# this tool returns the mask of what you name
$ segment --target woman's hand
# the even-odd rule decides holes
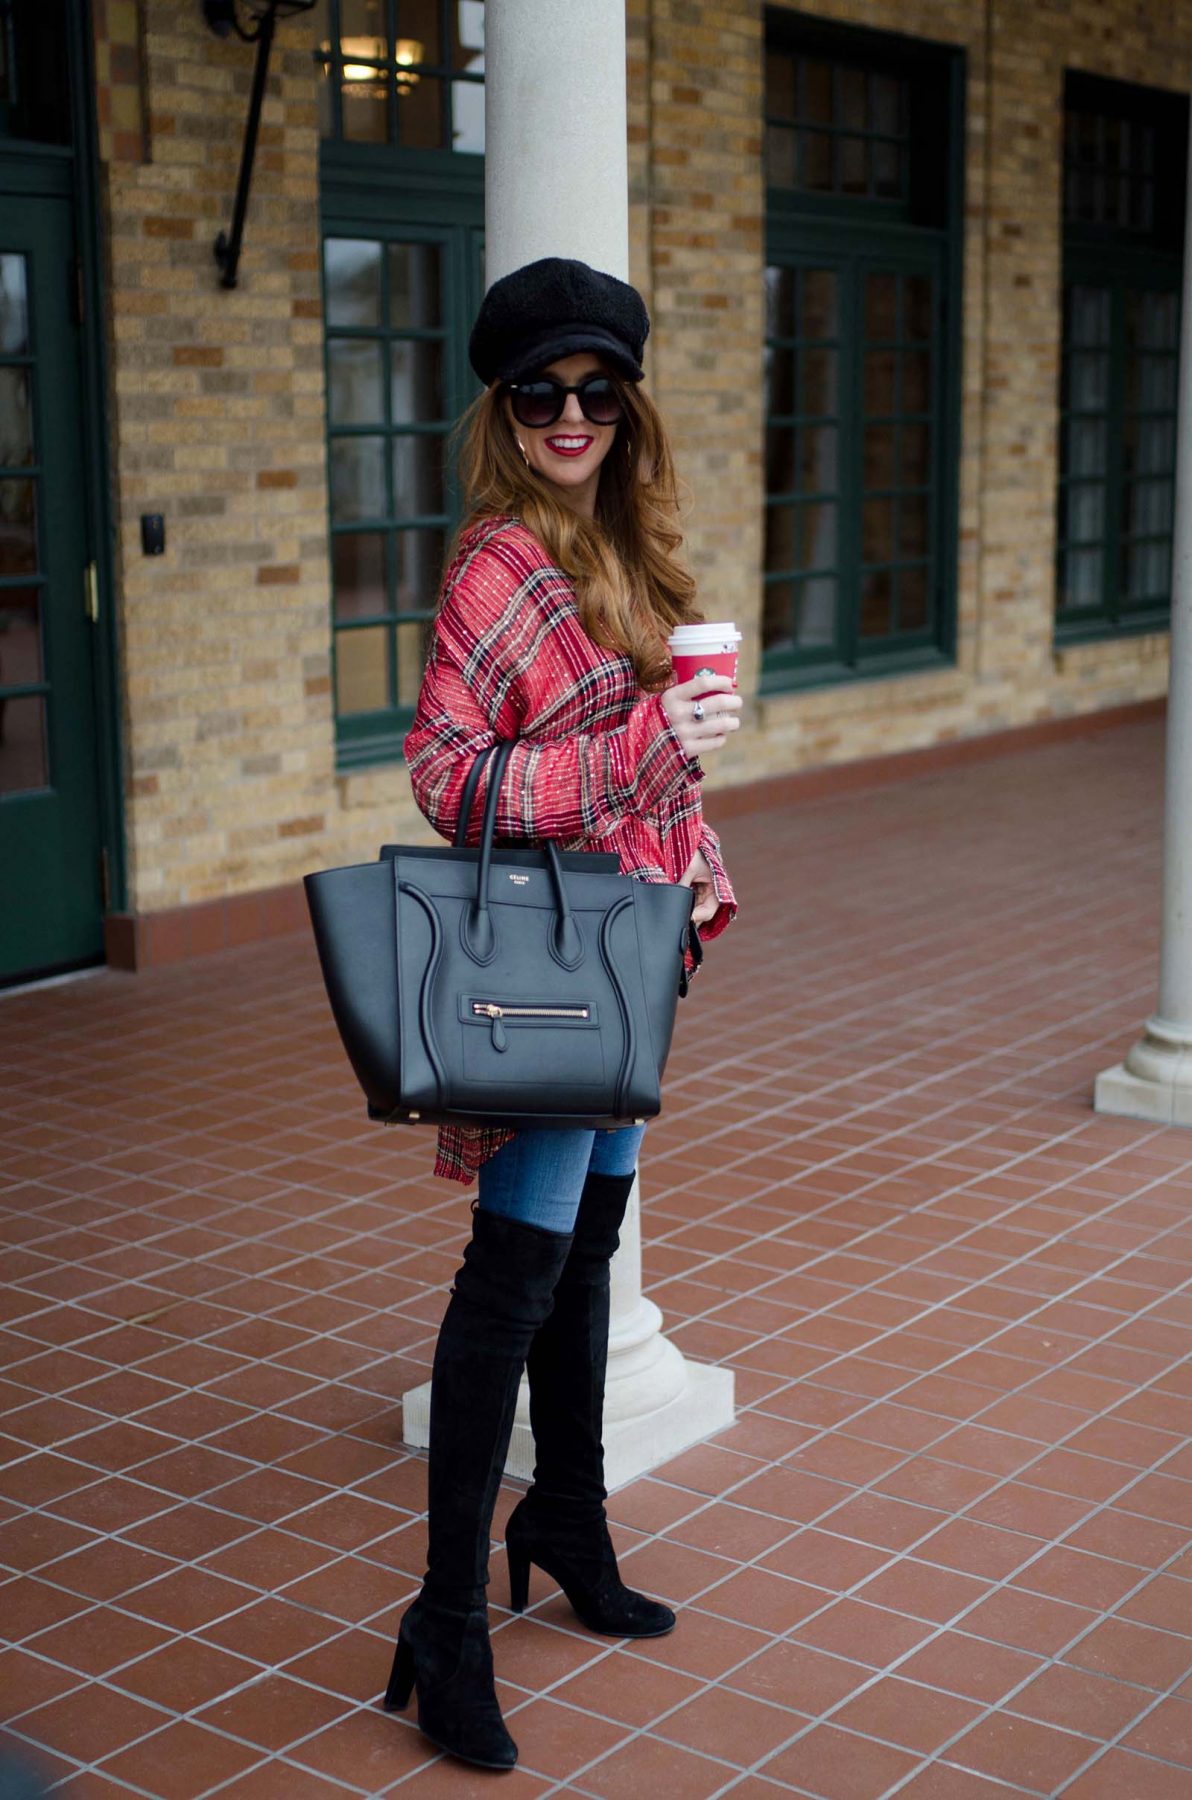
[[[698,925],[708,921],[716,914],[719,904],[715,891],[712,871],[702,852],[697,850],[681,880],[681,884],[694,888],[695,902],[692,913],[692,922]]]
[[[737,716],[743,704],[728,675],[700,674],[686,682],[674,685],[664,691],[660,697],[663,708],[685,754],[690,758],[700,757],[723,746],[729,734],[739,729],[740,720]]]

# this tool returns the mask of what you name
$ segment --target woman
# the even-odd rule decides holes
[[[720,748],[738,727],[740,702],[723,676],[669,686],[668,631],[695,618],[693,580],[677,563],[674,476],[663,424],[638,384],[649,316],[635,289],[580,262],[545,258],[496,282],[484,300],[470,342],[471,361],[486,388],[469,415],[461,469],[470,515],[446,574],[418,709],[404,748],[418,806],[444,836],[455,834],[464,782],[475,755],[498,739],[517,739],[498,801],[498,835],[616,852],[626,873],[692,885],[701,937],[717,936],[736,910],[715,835],[702,822],[697,758]],[[518,1756],[495,1699],[485,1597],[491,1516],[509,1442],[520,1375],[528,1367],[536,1461],[533,1484],[510,1518],[506,1535],[513,1609],[524,1608],[531,1561],[555,1578],[588,1628],[615,1636],[654,1636],[674,1628],[674,1613],[621,1584],[605,1518],[601,1430],[609,1318],[609,1267],[634,1177],[643,1129],[519,1131],[442,1127],[435,1172],[479,1186],[471,1237],[439,1334],[432,1373],[426,1581],[402,1622],[385,1704],[401,1708],[416,1685],[420,1728],[439,1746],[479,1766],[510,1768]],[[478,834],[486,772],[473,810],[472,837]]]

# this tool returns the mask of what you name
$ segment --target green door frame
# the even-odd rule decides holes
[[[85,625],[85,592],[80,572],[77,600],[79,625],[85,633],[91,717],[85,754],[95,765],[94,838],[102,863],[95,871],[96,945],[101,946],[103,917],[126,904],[126,865],[121,770],[117,632],[113,596],[113,539],[106,404],[107,387],[100,243],[95,78],[90,0],[65,8],[65,42],[72,142],[68,145],[32,144],[25,140],[0,138],[0,189],[36,210],[40,199],[67,208],[67,234],[62,251],[61,281],[70,298],[62,316],[71,319],[76,356],[77,463],[67,504],[76,509],[77,554],[95,569],[93,624]]]
[[[85,527],[97,578],[98,617],[94,630],[95,718],[102,840],[106,853],[105,912],[126,911],[128,899],[120,687],[120,656],[116,609],[115,562],[115,522],[111,502],[112,453],[107,414],[109,387],[105,332],[100,227],[97,90],[94,50],[94,21],[91,0],[68,6],[72,125],[76,175],[74,195],[77,246],[80,265],[84,491]]]

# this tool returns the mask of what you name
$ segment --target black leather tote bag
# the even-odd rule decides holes
[[[616,855],[494,845],[497,800],[512,742],[504,741],[478,756],[469,772],[454,846],[385,846],[378,862],[307,875],[304,882],[323,975],[338,1030],[373,1117],[389,1123],[450,1121],[511,1127],[616,1127],[657,1116],[688,946],[697,962],[703,951],[691,922],[692,890],[679,884],[641,882],[621,873]],[[462,847],[484,758],[492,760],[479,849]]]

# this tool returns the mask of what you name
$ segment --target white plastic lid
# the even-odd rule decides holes
[[[731,652],[742,640],[742,635],[732,622],[713,622],[704,624],[681,625],[674,628],[666,641],[672,650],[685,650],[706,649],[714,643]]]

